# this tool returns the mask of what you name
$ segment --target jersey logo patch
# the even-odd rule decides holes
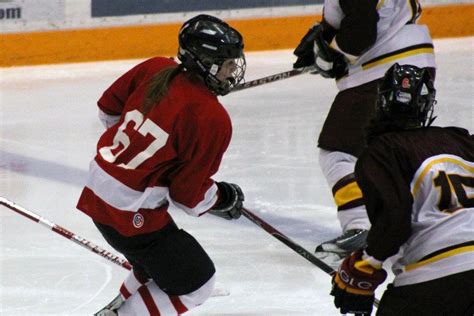
[[[144,224],[145,219],[144,218],[140,213],[138,213],[134,215],[133,220],[133,226],[136,228],[141,228]]]

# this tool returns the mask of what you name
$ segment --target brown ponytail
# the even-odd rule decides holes
[[[149,84],[142,107],[144,114],[146,114],[152,109],[154,105],[158,104],[163,98],[167,94],[170,83],[173,79],[177,75],[182,71],[182,65],[174,65],[163,69],[153,76]]]

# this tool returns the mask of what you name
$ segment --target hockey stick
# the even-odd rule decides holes
[[[83,238],[60,226],[55,224],[40,216],[6,199],[7,198],[0,197],[0,204],[31,220],[44,226],[50,229],[56,233],[95,253],[116,264],[130,271],[132,268],[128,261],[119,257],[95,244]]]
[[[260,227],[293,250],[304,258],[312,263],[325,272],[331,276],[337,272],[333,268],[321,260],[316,257],[311,253],[293,241],[285,235],[256,215],[252,212],[245,208],[242,208],[242,214],[248,219]],[[378,307],[379,303],[379,299],[374,299],[374,306]]]
[[[259,226],[271,235],[286,245],[300,255],[309,261],[328,274],[332,276],[335,272],[335,270],[324,262],[316,257],[311,253],[293,241],[292,240],[259,217],[247,209],[243,208],[241,213],[247,218],[254,223]]]
[[[49,221],[33,212],[28,210],[5,198],[0,197],[0,204],[31,220],[44,226],[50,229],[56,233],[95,253],[116,264],[128,270],[132,270],[132,267],[128,261],[119,257],[108,251],[79,236],[64,228]],[[222,287],[217,287],[216,285],[211,295],[212,297],[225,296],[230,295],[229,291]]]
[[[304,67],[299,69],[292,69],[292,70],[279,73],[250,81],[240,84],[233,88],[230,92],[234,92],[254,87],[289,78],[306,73],[311,71],[315,71],[315,67]]]

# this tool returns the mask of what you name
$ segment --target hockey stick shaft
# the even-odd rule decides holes
[[[300,75],[311,71],[315,71],[315,67],[306,67],[298,69],[294,69],[287,71],[268,76],[243,83],[236,86],[236,87],[230,91],[234,92],[266,84],[285,79]]]
[[[311,253],[293,241],[285,235],[256,215],[252,212],[247,209],[243,208],[242,210],[242,214],[251,221],[263,229],[275,238],[282,242],[301,256],[315,265],[322,270],[330,275],[334,275],[335,271],[334,269],[316,257]]]
[[[83,247],[128,270],[131,270],[132,268],[128,261],[119,257],[95,244],[85,239],[62,227],[53,223],[31,211],[24,208],[7,199],[0,197],[0,204],[21,215],[27,218],[48,228],[54,232],[70,240]]]
[[[337,272],[330,266],[296,243],[272,226],[256,215],[252,212],[245,208],[242,208],[242,213],[245,217],[260,227],[293,250],[301,256],[312,263],[325,272],[332,276]],[[374,306],[378,307],[379,303],[379,299],[374,299]]]

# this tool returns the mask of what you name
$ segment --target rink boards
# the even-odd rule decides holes
[[[213,14],[227,21],[244,35],[246,51],[270,50],[294,48],[311,25],[320,20],[322,7],[317,1],[301,0],[258,0],[232,1],[219,1],[217,6],[215,1],[196,1],[194,5],[182,0],[153,2],[141,0],[95,0],[78,2],[70,0],[36,0],[37,7],[28,6],[19,0],[0,3],[0,25],[2,29],[0,36],[0,67],[27,65],[141,58],[160,55],[175,56],[177,49],[177,33],[182,22],[199,13]],[[474,4],[470,2],[442,1],[442,4],[425,3],[420,23],[428,25],[434,38],[474,36]]]

